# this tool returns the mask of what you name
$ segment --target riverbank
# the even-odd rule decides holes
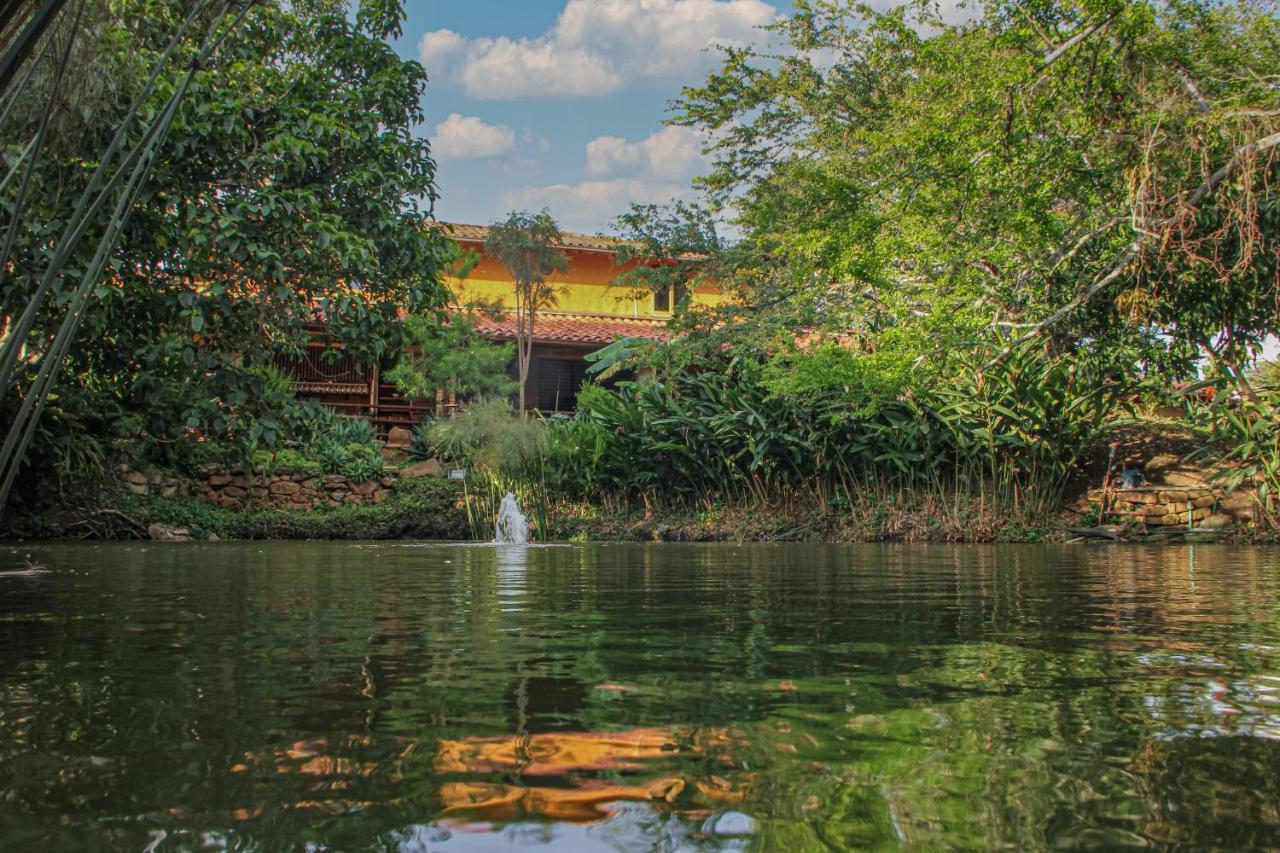
[[[222,506],[190,495],[135,494],[115,486],[85,491],[78,499],[64,501],[55,506],[11,508],[4,525],[6,538],[44,540],[168,538],[163,534],[178,531],[177,538],[229,540],[293,539],[376,540],[411,538],[450,540],[467,539],[469,534],[461,486],[440,478],[418,478],[399,482],[381,502],[304,508]]]
[[[1146,531],[1138,525],[1097,525],[1066,505],[1051,518],[1010,517],[976,499],[894,494],[871,497],[854,506],[820,507],[798,501],[784,506],[718,505],[710,508],[560,501],[547,506],[545,531],[535,530],[536,538],[556,541],[1006,543],[1064,542],[1081,538],[1082,525],[1095,532],[1087,537],[1163,541],[1188,535],[1185,530]],[[220,506],[189,495],[137,495],[118,488],[87,492],[79,500],[24,513],[20,508],[5,518],[4,538],[34,540],[104,540],[170,538],[201,540],[465,540],[475,538],[468,516],[463,485],[440,478],[420,478],[399,482],[380,503],[304,508]],[[1241,543],[1268,539],[1256,530],[1242,524],[1239,528],[1191,535]]]
[[[1215,470],[1187,463],[1206,438],[1173,422],[1131,424],[1109,430],[1081,463],[1056,512],[1034,514],[1007,500],[935,490],[921,492],[903,488],[874,488],[821,500],[805,493],[777,503],[718,502],[697,506],[650,500],[568,500],[532,490],[524,497],[536,539],[555,541],[1021,543],[1064,542],[1082,538],[1169,541],[1188,537],[1237,542],[1274,541],[1270,525],[1254,523],[1250,497],[1242,490],[1229,495],[1213,485]],[[0,538],[40,540],[186,538],[194,540],[360,540],[417,539],[462,540],[485,538],[492,514],[479,483],[469,485],[443,477],[443,467],[435,461],[386,463],[378,475],[359,480],[301,465],[246,469],[207,465],[190,474],[117,464],[95,481],[28,491],[37,498],[11,506],[0,527]],[[1109,464],[1142,469],[1148,485],[1100,497]]]

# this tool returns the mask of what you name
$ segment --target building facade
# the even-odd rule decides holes
[[[585,356],[613,342],[619,335],[665,340],[675,301],[675,293],[637,293],[613,283],[632,263],[620,263],[618,240],[565,232],[558,247],[568,257],[568,268],[547,280],[555,292],[555,304],[537,313],[526,396],[528,407],[545,413],[573,411],[588,363]],[[348,356],[317,339],[301,357],[282,360],[280,366],[295,379],[300,397],[315,399],[348,415],[369,418],[382,430],[414,424],[447,405],[448,401],[407,401],[383,375],[396,362],[394,354],[386,364],[365,369]],[[488,227],[457,224],[448,226],[456,242],[479,255],[479,261],[465,278],[446,280],[459,305],[478,301],[513,308],[515,283],[505,265],[483,253]],[[483,318],[476,327],[488,339],[507,342],[515,339],[515,318],[500,315],[495,319]],[[722,304],[728,298],[714,287],[701,286],[687,296],[697,306]]]

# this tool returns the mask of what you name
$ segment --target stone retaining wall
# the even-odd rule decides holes
[[[310,509],[326,506],[377,504],[388,498],[399,480],[400,472],[392,467],[385,468],[380,477],[357,483],[344,475],[307,473],[281,469],[268,475],[260,469],[250,472],[245,469],[228,469],[213,465],[204,468],[196,478],[186,479],[165,474],[151,467],[139,472],[122,465],[118,472],[123,486],[133,494],[166,497],[193,495],[202,501],[230,508],[247,508]]]
[[[260,471],[239,473],[214,467],[205,469],[193,485],[193,493],[201,500],[228,508],[265,507],[284,509],[311,509],[323,506],[377,504],[389,497],[399,478],[393,469],[386,469],[380,477],[358,482],[339,474],[319,474],[280,470],[268,475]]]
[[[1166,485],[1110,489],[1106,494],[1107,516],[1151,526],[1175,526],[1205,528],[1231,527],[1252,521],[1252,502],[1245,494],[1225,495],[1222,489],[1206,485],[1170,486]],[[1077,508],[1083,511],[1098,512],[1102,507],[1104,494],[1102,489],[1092,489],[1077,501]]]
[[[191,483],[187,480],[167,475],[152,466],[140,471],[133,470],[127,465],[121,464],[117,469],[120,480],[126,490],[134,494],[143,495],[151,494],[163,497],[186,496],[191,494]]]
[[[267,475],[262,469],[230,468],[207,464],[195,478],[174,477],[151,466],[138,472],[123,464],[116,469],[121,482],[132,494],[168,497],[193,495],[202,501],[230,508],[310,509],[348,505],[378,504],[390,497],[400,481],[405,478],[442,476],[444,468],[436,459],[402,466],[385,465],[380,476],[359,483],[343,475],[309,473],[281,468]]]

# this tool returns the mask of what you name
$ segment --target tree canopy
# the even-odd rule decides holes
[[[510,272],[514,283],[514,316],[516,327],[516,347],[518,382],[518,405],[521,412],[525,410],[526,390],[535,324],[538,312],[554,305],[557,300],[556,288],[546,280],[552,275],[568,268],[568,257],[558,248],[561,238],[560,230],[546,208],[537,213],[518,211],[510,213],[506,219],[491,226],[485,248],[488,255],[504,264]]]
[[[200,438],[238,440],[250,435],[258,380],[252,368],[305,341],[310,327],[318,326],[368,364],[400,343],[399,317],[405,312],[432,316],[448,299],[438,273],[451,257],[447,239],[431,225],[435,169],[426,141],[412,132],[420,120],[425,69],[399,57],[385,39],[398,32],[403,10],[394,0],[365,0],[349,13],[347,3],[317,0],[305,3],[262,3],[201,25],[224,28],[221,43],[194,71],[123,233],[80,323],[79,343],[68,355],[51,416],[100,426],[92,432],[184,442]],[[189,10],[175,0],[123,0],[89,4],[92,13],[78,40],[79,77],[94,82],[60,106],[57,142],[39,163],[27,223],[0,284],[7,312],[23,304],[35,285],[51,243],[105,144],[140,95],[142,113],[158,110],[194,59],[199,45],[183,39],[151,92],[143,84]],[[26,142],[38,117],[34,112],[0,130],[0,144],[10,158]],[[57,298],[40,317],[29,352],[33,365],[60,315]]]
[[[1038,340],[1057,352],[1124,351],[1133,364],[1184,376],[1204,354],[1239,365],[1276,326],[1280,201],[1274,189],[1280,140],[1280,20],[1272,3],[987,0],[962,7],[963,21],[944,20],[929,3],[882,11],[842,0],[804,0],[767,30],[767,46],[730,48],[704,84],[682,91],[672,121],[704,133],[714,168],[699,182],[708,206],[742,233],[742,239],[709,259],[705,273],[745,292],[744,305],[711,318],[719,329],[740,321],[836,331],[867,355],[897,349],[891,369],[923,359],[933,375],[960,352],[997,359],[1018,343]],[[670,222],[639,209],[621,225],[659,235],[673,232]]]

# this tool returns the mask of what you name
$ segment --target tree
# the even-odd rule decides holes
[[[514,310],[519,412],[525,412],[526,388],[536,318],[539,311],[554,305],[557,299],[555,288],[546,281],[550,275],[568,269],[568,257],[557,247],[561,240],[560,230],[547,209],[536,214],[520,211],[510,213],[506,220],[491,226],[486,242],[486,253],[507,266],[514,283]]]
[[[401,311],[433,317],[449,298],[438,273],[449,258],[449,241],[430,222],[435,170],[426,141],[414,135],[426,76],[419,63],[402,60],[386,41],[397,34],[402,13],[398,2],[366,0],[349,16],[345,3],[316,0],[306,3],[257,4],[227,26],[218,50],[195,64],[197,47],[184,44],[141,108],[156,111],[190,68],[195,69],[123,234],[83,311],[78,343],[67,355],[45,436],[73,423],[95,434],[173,448],[198,438],[251,443],[269,434],[254,424],[255,366],[269,363],[279,351],[304,344],[316,323],[368,364],[399,343]],[[85,37],[93,67],[114,85],[95,88],[93,110],[64,110],[59,146],[38,165],[28,223],[0,280],[4,306],[22,305],[33,290],[48,247],[48,224],[64,221],[100,150],[182,18],[186,5],[175,0],[127,0],[107,6]],[[41,314],[31,337],[33,358],[46,346],[59,317],[53,307]],[[5,153],[16,150],[27,136],[25,128],[8,124],[0,133]],[[19,397],[32,382],[29,369],[18,381]],[[72,270],[87,268],[87,253],[68,264]]]
[[[614,226],[620,237],[615,265],[622,267],[630,263],[614,280],[614,284],[628,289],[639,295],[646,292],[670,294],[672,314],[679,318],[690,305],[687,296],[691,288],[703,281],[717,285],[715,260],[721,258],[725,247],[718,235],[715,221],[708,211],[699,205],[678,201],[669,206],[637,204],[614,220]]]
[[[1247,358],[1277,323],[1277,155],[1280,151],[1280,23],[1273,4],[985,0],[963,24],[943,20],[925,3],[878,14],[860,2],[813,0],[771,27],[775,50],[730,48],[704,85],[684,90],[673,122],[698,128],[708,140],[715,167],[700,184],[715,209],[733,210],[744,239],[734,248],[749,321],[780,313],[793,323],[839,331],[870,352],[889,328],[919,341],[904,358],[949,359],[958,351],[1000,357],[1018,345],[1045,345],[1051,352],[1128,351],[1132,361],[1185,375],[1206,350],[1229,366]]]
[[[461,400],[483,397],[508,397],[517,387],[510,378],[508,370],[515,348],[514,344],[488,342],[477,333],[476,326],[480,316],[492,316],[500,310],[490,306],[461,306],[451,312],[448,322],[442,326],[434,318],[410,317],[403,322],[406,346],[402,351],[399,363],[386,375],[407,398],[417,400],[434,400],[439,389],[450,397]]]

